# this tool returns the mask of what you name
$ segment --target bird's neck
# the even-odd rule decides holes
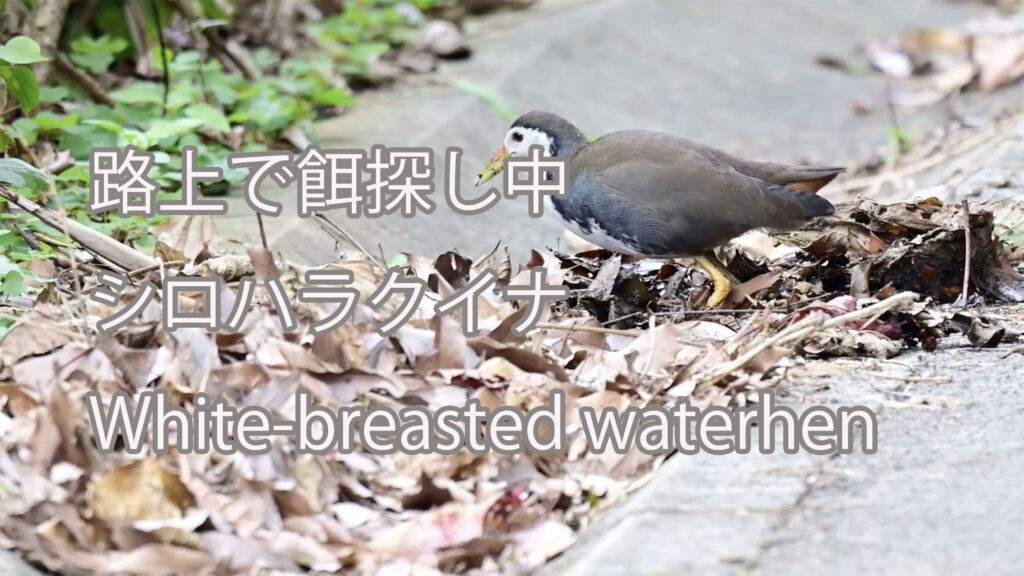
[[[563,135],[552,142],[551,157],[570,159],[589,143],[586,137],[576,129],[573,133]]]

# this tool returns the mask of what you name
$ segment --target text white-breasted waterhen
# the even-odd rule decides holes
[[[527,156],[531,147],[540,145],[548,156],[566,158],[566,188],[569,193],[565,198],[551,198],[552,206],[567,227],[586,240],[605,249],[630,255],[655,258],[692,257],[710,276],[715,286],[707,306],[716,307],[726,299],[732,288],[731,279],[712,252],[714,248],[752,229],[790,229],[799,227],[809,219],[834,213],[833,204],[814,194],[844,170],[837,167],[805,167],[739,159],[717,149],[677,136],[645,130],[629,130],[614,132],[590,142],[581,131],[565,119],[549,112],[533,111],[518,118],[507,133],[502,146],[478,177],[477,186],[503,171],[505,159],[511,156]]]

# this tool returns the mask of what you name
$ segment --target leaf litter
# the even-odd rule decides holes
[[[960,26],[921,28],[911,30],[899,36],[875,40],[863,46],[863,55],[866,65],[872,69],[900,81],[899,91],[892,95],[893,102],[899,106],[918,107],[939,102],[950,95],[965,91],[991,92],[1012,84],[1024,77],[1024,14],[1015,11],[966,22]],[[818,65],[856,74],[864,67],[859,63],[854,64],[833,55],[822,55],[817,58]]]
[[[815,358],[850,356],[891,357],[910,347],[932,350],[949,334],[963,334],[976,347],[1016,341],[1012,328],[962,305],[1024,301],[1024,278],[986,210],[929,200],[883,205],[865,199],[839,207],[836,214],[798,232],[781,235],[753,234],[719,252],[736,280],[733,297],[724,309],[704,309],[711,288],[705,274],[682,262],[639,260],[602,251],[531,253],[527,262],[515,266],[500,245],[475,260],[449,251],[435,259],[407,254],[405,267],[428,283],[429,295],[410,322],[386,339],[375,332],[375,313],[362,302],[350,322],[333,333],[314,337],[307,324],[331,312],[319,304],[297,304],[301,328],[284,334],[271,305],[261,296],[238,334],[188,329],[167,333],[160,326],[160,302],[153,301],[138,319],[112,336],[98,336],[93,326],[111,310],[78,296],[96,284],[88,275],[78,292],[68,283],[55,302],[40,299],[11,326],[0,349],[0,541],[51,572],[252,574],[339,571],[362,574],[517,573],[530,572],[571,545],[597,516],[647,480],[667,456],[591,452],[584,439],[578,410],[669,405],[684,397],[697,406],[744,406],[758,390],[779,386],[789,370]],[[552,390],[565,390],[567,449],[560,454],[374,454],[357,445],[352,453],[300,454],[290,439],[275,437],[266,455],[99,452],[86,421],[85,392],[138,394],[151,389],[167,390],[174,404],[190,410],[199,391],[228,401],[232,407],[259,405],[281,420],[294,418],[294,394],[303,389],[326,408],[419,406],[431,411],[476,399],[491,410],[506,405],[526,411],[546,403]],[[221,253],[211,221],[169,221],[159,237],[169,264],[150,267],[131,280],[216,272],[227,275],[225,309],[230,309],[240,275],[278,275],[293,297],[306,270],[251,245],[242,255]],[[568,285],[571,297],[550,307],[535,330],[519,338],[508,327],[524,312],[491,291],[480,296],[480,335],[465,337],[456,318],[434,316],[431,303],[458,290],[486,268],[498,269],[501,284],[521,283],[535,265],[546,268],[549,282]],[[323,267],[351,270],[363,302],[380,282],[384,273],[366,256],[358,255]],[[961,298],[966,268],[970,299]]]

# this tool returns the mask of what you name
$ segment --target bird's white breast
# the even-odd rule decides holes
[[[545,196],[546,209],[557,217],[565,227],[578,236],[591,243],[604,249],[611,251],[629,255],[638,255],[636,250],[618,239],[610,235],[592,218],[589,221],[589,231],[584,231],[582,227],[574,221],[564,218],[560,212],[555,208],[549,196]]]

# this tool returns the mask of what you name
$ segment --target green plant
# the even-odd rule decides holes
[[[96,73],[106,72],[119,54],[124,53],[129,47],[129,43],[123,38],[104,35],[98,38],[87,36],[80,36],[71,41],[70,45],[72,52],[70,58],[77,65],[91,72]]]
[[[368,74],[372,58],[413,41],[425,20],[422,14],[449,0],[338,0],[338,10],[319,20],[303,20],[298,44],[304,52],[285,56],[267,47],[243,53],[249,69],[244,71],[208,39],[208,28],[216,27],[221,38],[240,32],[251,41],[253,32],[238,17],[241,3],[199,1],[199,15],[175,9],[175,5],[159,0],[130,15],[123,3],[101,2],[86,11],[81,4],[71,3],[61,41],[55,48],[96,85],[92,86],[64,73],[41,87],[29,65],[46,61],[37,41],[20,35],[0,48],[0,76],[18,106],[0,106],[0,148],[10,148],[41,166],[40,154],[32,154],[33,149],[49,154],[63,149],[73,157],[74,165],[54,176],[46,176],[29,164],[13,159],[0,160],[0,183],[33,201],[65,212],[73,219],[143,250],[156,244],[150,229],[164,219],[122,218],[111,212],[93,216],[88,211],[88,161],[92,148],[135,146],[156,156],[148,176],[160,185],[159,200],[180,195],[181,148],[195,145],[199,166],[222,168],[225,182],[204,185],[204,194],[218,193],[246,178],[246,171],[227,168],[227,156],[232,150],[257,151],[291,139],[293,128],[305,129],[323,112],[351,106],[356,102],[344,79]],[[58,256],[56,248],[44,242],[30,241],[33,231],[63,243],[68,240],[23,212],[11,209],[0,199],[0,255],[9,265]],[[162,45],[159,30],[182,35],[171,47]],[[23,289],[12,277],[6,290]],[[151,79],[139,79],[140,70],[150,70]]]
[[[28,65],[48,60],[41,54],[39,45],[33,39],[23,36],[17,36],[8,41],[4,46],[0,46],[0,78],[8,91],[17,101],[19,106],[26,112],[32,112],[39,104],[40,90],[35,74]],[[0,121],[0,149],[6,149],[18,136],[16,131]],[[0,107],[6,111],[6,98],[0,98]]]
[[[889,127],[888,133],[890,144],[889,162],[893,162],[903,156],[908,150],[910,145],[911,139],[909,135],[897,126],[894,125]]]

